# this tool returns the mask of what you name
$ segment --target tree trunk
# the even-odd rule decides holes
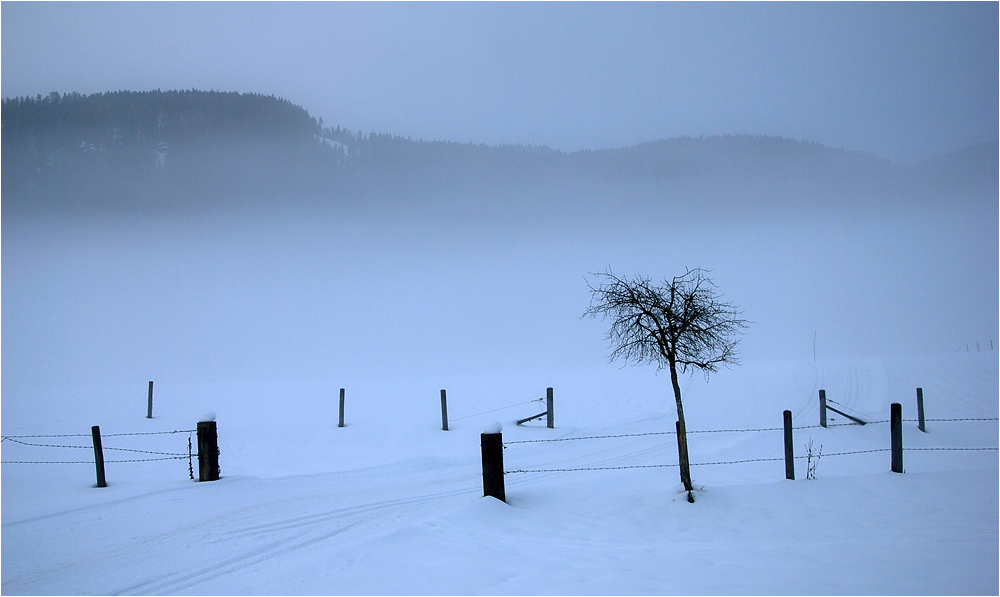
[[[670,359],[669,367],[676,405],[677,415],[677,439],[679,459],[679,465],[681,481],[683,483],[685,490],[689,492],[689,501],[691,501],[690,493],[693,489],[690,472],[690,467],[688,455],[686,433],[686,428],[681,398],[681,394],[675,362]]]

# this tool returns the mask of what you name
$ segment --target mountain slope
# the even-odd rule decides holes
[[[966,195],[966,200],[996,200],[996,142],[927,163],[902,167],[858,153],[775,137],[731,136],[668,139],[622,148],[566,153],[543,147],[482,145],[418,141],[387,134],[367,134],[327,126],[286,100],[261,95],[192,91],[117,92],[85,96],[53,93],[46,97],[6,99],[3,103],[3,212],[201,210],[251,205],[308,204],[334,210],[362,210],[371,213],[460,206],[467,211],[533,210],[551,194],[559,204],[567,193],[586,205],[653,203],[677,206],[718,202],[721,209],[789,208],[802,203],[835,204],[910,203],[930,197]]]

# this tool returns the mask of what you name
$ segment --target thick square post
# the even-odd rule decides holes
[[[148,397],[147,418],[152,418],[153,404],[153,381],[149,381],[148,386]]]
[[[201,421],[197,423],[198,445],[199,477],[199,481],[211,481],[219,479],[219,453],[216,421]]]
[[[505,502],[502,434],[500,430],[492,433],[493,429],[489,429],[481,435],[481,442],[483,473],[483,484],[484,496],[491,496]]]

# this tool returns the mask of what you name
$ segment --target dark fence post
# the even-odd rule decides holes
[[[786,479],[791,480],[795,480],[794,466],[792,418],[792,412],[786,409],[783,413],[784,439],[784,444]]]
[[[216,421],[201,421],[197,423],[198,445],[199,477],[199,481],[211,481],[219,479],[219,454]]]
[[[447,408],[446,397],[446,391],[447,390],[443,389],[440,391],[441,401],[442,430],[449,431],[448,422]]]
[[[919,430],[926,433],[925,419],[924,410],[923,395],[922,388],[916,388],[917,403],[918,417],[918,426]]]
[[[496,423],[481,434],[481,441],[483,476],[483,484],[484,496],[491,496],[505,502],[504,474],[503,461],[502,427]]]
[[[690,473],[690,465],[687,446],[686,427],[683,430],[679,418],[675,423],[676,437],[678,445],[679,467],[680,479],[687,493],[687,501],[692,504],[695,501],[692,493],[692,483]]]
[[[344,427],[344,420],[345,398],[345,388],[341,388],[339,398],[339,420],[338,427]]]
[[[898,403],[891,403],[891,468],[892,472],[903,473],[903,453],[901,405]]]
[[[106,487],[105,470],[101,438],[99,426],[92,426],[93,447],[94,447],[96,469],[97,481],[97,487],[101,488]]]
[[[153,381],[149,381],[148,388],[148,399],[147,418],[152,418],[153,404]]]
[[[547,427],[551,429],[554,428],[553,394],[553,388],[549,387],[546,391],[547,419]]]
[[[826,393],[824,389],[819,390],[820,412],[820,425],[825,428],[827,427],[827,414]]]

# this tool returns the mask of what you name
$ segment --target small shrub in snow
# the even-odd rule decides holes
[[[811,480],[816,478],[816,467],[822,455],[822,445],[819,446],[818,450],[814,451],[813,444],[811,437],[806,445],[807,455],[807,479]]]

